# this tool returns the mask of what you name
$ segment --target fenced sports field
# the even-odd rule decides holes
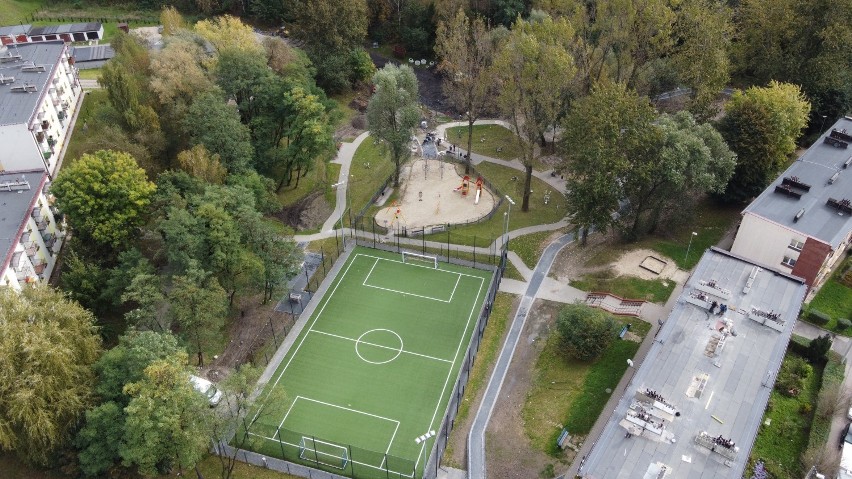
[[[480,326],[482,309],[492,283],[492,272],[427,260],[385,251],[356,247],[350,254],[260,396],[259,412],[248,422],[248,440],[243,448],[338,474],[360,478],[420,478],[424,464],[442,427],[443,416],[453,392],[461,366],[472,362],[468,348],[473,332]]]

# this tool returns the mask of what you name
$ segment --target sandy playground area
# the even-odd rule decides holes
[[[439,160],[418,159],[404,167],[400,173],[401,181],[401,188],[398,200],[379,211],[376,215],[377,226],[392,228],[404,227],[410,229],[418,229],[433,225],[456,224],[474,221],[487,215],[495,207],[495,199],[492,193],[483,186],[478,204],[475,204],[477,178],[471,177],[467,196],[463,196],[460,190],[454,191],[462,185],[463,176],[457,170],[457,165]]]

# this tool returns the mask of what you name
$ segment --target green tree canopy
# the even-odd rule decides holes
[[[28,287],[19,292],[9,288],[0,288],[0,401],[0,450],[14,453],[29,463],[47,464],[67,441],[72,430],[91,403],[94,374],[92,366],[100,353],[101,341],[96,328],[93,315],[60,292],[47,287]]]
[[[562,343],[567,353],[579,360],[586,361],[593,360],[608,348],[617,335],[618,325],[609,314],[602,310],[581,304],[566,305],[560,312],[557,322],[557,329],[561,337]]]
[[[399,186],[399,175],[401,163],[408,159],[410,152],[409,146],[413,130],[420,120],[420,111],[418,107],[418,85],[417,80],[412,69],[406,65],[398,66],[389,63],[375,74],[373,81],[375,85],[375,92],[370,101],[367,110],[367,117],[371,135],[385,142],[395,166],[394,177],[394,186]]]
[[[117,250],[123,249],[136,234],[136,229],[143,224],[151,196],[156,186],[147,180],[145,172],[137,164],[134,158],[125,153],[113,151],[100,151],[84,155],[77,161],[62,170],[50,188],[57,199],[57,206],[66,214],[73,229],[84,240],[93,240],[98,244]]]
[[[198,365],[204,367],[204,351],[211,348],[222,335],[222,330],[228,310],[228,300],[226,292],[219,284],[217,280],[208,273],[200,269],[197,265],[193,265],[184,276],[174,276],[172,287],[168,296],[171,307],[171,313],[180,327],[181,334],[190,346],[191,350],[197,355]]]
[[[719,129],[738,158],[735,172],[728,185],[724,198],[729,201],[738,202],[746,201],[760,193],[771,181],[785,163],[788,156],[795,151],[796,141],[807,123],[810,105],[797,85],[773,82],[766,87],[752,87],[744,91],[737,91],[726,105],[726,115],[720,123]]]

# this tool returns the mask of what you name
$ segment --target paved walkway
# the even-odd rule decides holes
[[[531,306],[559,251],[566,245],[574,241],[574,235],[569,233],[560,237],[546,248],[541,257],[528,284],[520,305],[511,326],[506,339],[486,388],[483,398],[472,425],[471,431],[468,437],[468,477],[477,479],[486,477],[485,451],[485,432],[517,345]]]
[[[345,213],[348,206],[347,196],[350,178],[349,174],[351,163],[355,153],[362,142],[369,136],[369,132],[364,132],[351,142],[346,142],[342,143],[335,158],[331,163],[336,163],[341,165],[338,180],[338,186],[336,189],[336,202],[335,209],[321,227],[321,232],[329,232],[333,231],[335,225]],[[297,236],[296,241],[304,241]]]

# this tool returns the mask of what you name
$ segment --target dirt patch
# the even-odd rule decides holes
[[[536,300],[531,309],[493,413],[486,434],[486,456],[489,478],[504,479],[526,479],[537,476],[549,465],[568,464],[573,458],[573,452],[569,450],[565,457],[557,459],[533,448],[524,430],[524,423],[521,415],[528,393],[532,386],[535,364],[545,344],[545,339],[555,327],[555,323],[561,304],[539,300]]]
[[[432,110],[453,113],[453,109],[442,91],[442,77],[437,71],[436,67],[425,68],[417,67],[413,67],[418,81],[418,92],[420,102]],[[371,50],[370,56],[377,69],[382,68],[386,63],[401,64],[399,60],[386,58]]]
[[[557,280],[568,282],[575,279],[579,279],[588,274],[610,270],[609,261],[597,265],[593,260],[599,256],[605,254],[607,250],[612,248],[611,239],[604,235],[597,234],[589,236],[587,245],[583,246],[576,242],[569,244],[558,253],[551,268],[549,275]]]
[[[635,276],[646,280],[663,279],[673,279],[678,280],[682,277],[684,272],[680,271],[672,259],[661,255],[657,252],[647,249],[635,249],[624,253],[618,260],[611,264],[617,275],[626,275]],[[647,262],[649,257],[657,259],[653,262],[661,266],[659,275],[641,266],[643,262]]]
[[[266,364],[264,352],[268,349],[269,358],[275,350],[275,344],[281,344],[285,334],[291,330],[294,320],[290,314],[274,311],[277,299],[262,305],[260,295],[238,299],[235,309],[236,313],[227,326],[229,342],[221,353],[214,358],[209,358],[206,365],[201,374],[213,381],[219,381],[225,378],[240,365],[250,362],[254,359],[255,364],[262,365]]]
[[[302,230],[315,229],[322,225],[332,212],[333,208],[326,200],[322,191],[315,191],[297,202],[283,209],[274,215],[277,218],[287,225],[298,231]]]
[[[418,229],[429,225],[454,224],[472,222],[485,216],[493,210],[496,203],[493,194],[483,186],[478,205],[476,202],[476,178],[470,178],[468,182],[468,192],[465,196],[457,189],[461,187],[462,179],[454,164],[436,160],[421,160],[408,164],[401,172],[402,184],[398,200],[392,205],[379,211],[375,217],[377,225],[384,227],[405,227],[409,229]]]

